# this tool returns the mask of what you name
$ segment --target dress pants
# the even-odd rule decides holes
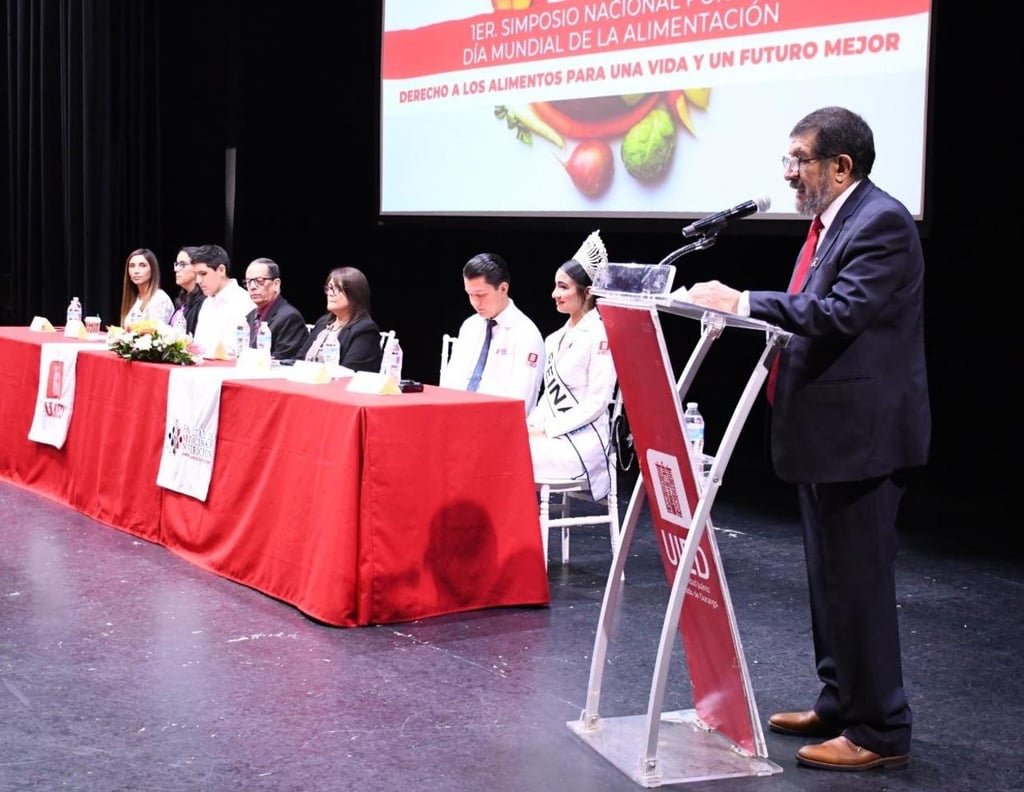
[[[823,686],[814,708],[821,717],[841,724],[845,736],[857,745],[884,756],[909,754],[912,717],[903,686],[895,590],[895,562],[897,547],[896,516],[905,487],[898,474],[854,482],[798,485],[817,672]]]

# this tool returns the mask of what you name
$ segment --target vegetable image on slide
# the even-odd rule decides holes
[[[617,166],[613,150],[617,146],[619,161],[629,177],[645,184],[656,184],[670,173],[680,129],[696,139],[697,133],[693,118],[693,110],[706,111],[709,105],[710,88],[700,87],[659,92],[534,102],[521,107],[496,106],[494,115],[515,130],[518,141],[532,145],[535,136],[542,137],[569,155],[556,157],[577,189],[589,198],[598,198],[610,189]]]

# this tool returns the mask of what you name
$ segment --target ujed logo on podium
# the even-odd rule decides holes
[[[212,464],[215,444],[215,434],[202,428],[185,425],[176,419],[167,436],[167,442],[173,455],[203,463]]]

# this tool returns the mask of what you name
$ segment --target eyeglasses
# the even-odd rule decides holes
[[[344,293],[343,289],[333,284],[328,284],[323,287],[324,295],[339,295]]]
[[[789,172],[793,170],[799,171],[802,166],[816,161],[828,159],[838,156],[837,154],[829,154],[827,155],[821,155],[807,158],[785,155],[781,156],[781,162],[784,172]]]
[[[185,261],[179,260],[174,262],[173,267],[175,269],[183,269],[188,266],[189,266],[193,263],[189,261]]]
[[[266,277],[258,277],[245,280],[246,289],[254,287],[263,288],[268,282],[272,282],[276,278]]]

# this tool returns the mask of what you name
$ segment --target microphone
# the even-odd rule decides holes
[[[688,237],[708,233],[717,233],[729,222],[746,217],[754,213],[767,211],[771,204],[769,195],[762,194],[728,209],[709,215],[685,227],[682,231],[683,236]]]

